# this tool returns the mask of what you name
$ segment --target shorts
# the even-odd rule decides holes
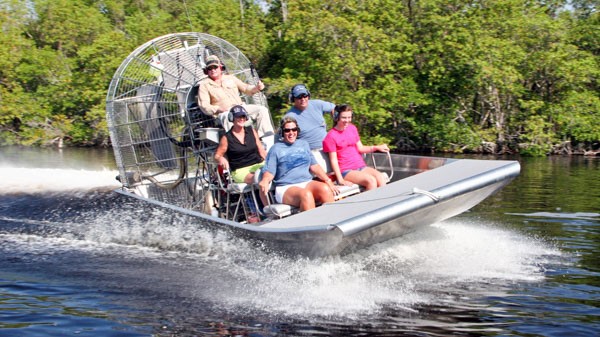
[[[277,203],[283,203],[283,197],[288,188],[296,186],[297,187],[304,188],[313,180],[309,180],[309,181],[299,183],[280,186],[276,186],[275,191],[275,198]]]
[[[264,162],[260,162],[262,163],[259,163],[240,168],[232,172],[232,178],[234,182],[239,183],[243,183],[245,179],[245,178],[249,173],[253,173],[257,171],[259,169],[264,166]]]
[[[349,172],[354,171],[361,171],[367,167],[365,166],[361,167],[356,169],[346,170],[341,173],[343,178],[345,178],[345,177]]]

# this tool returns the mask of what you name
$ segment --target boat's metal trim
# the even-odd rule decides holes
[[[475,176],[452,183],[430,191],[430,192],[439,197],[438,202],[426,195],[420,194],[415,194],[411,197],[402,201],[370,211],[369,213],[358,216],[335,225],[343,231],[345,236],[349,236],[380,224],[416,211],[442,201],[486,187],[497,182],[505,181],[506,184],[519,174],[520,170],[520,165],[516,162],[507,162],[507,164],[496,169],[479,174]]]
[[[414,187],[412,191],[413,194],[420,194],[425,195],[432,199],[434,202],[438,202],[440,200],[440,196],[437,195],[429,191],[423,190],[419,188],[415,187]]]

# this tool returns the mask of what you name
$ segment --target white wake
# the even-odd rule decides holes
[[[66,169],[36,168],[14,168],[0,167],[0,191],[5,194],[14,193],[26,193],[55,192],[75,190],[87,190],[105,187],[116,187],[120,186],[118,182],[115,178],[119,173],[115,170],[88,170]]]

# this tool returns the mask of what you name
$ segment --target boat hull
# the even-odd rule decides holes
[[[453,217],[472,208],[513,180],[520,173],[520,165],[515,161],[477,160],[460,160],[413,156],[393,155],[397,176],[407,175],[386,186],[351,197],[282,219],[263,223],[259,225],[239,223],[143,197],[122,189],[120,192],[155,204],[192,215],[200,222],[233,232],[237,235],[256,241],[259,246],[267,250],[293,256],[298,255],[312,258],[329,255],[350,253],[365,247],[404,235],[425,226]],[[438,163],[431,169],[423,170],[418,164],[425,158]]]

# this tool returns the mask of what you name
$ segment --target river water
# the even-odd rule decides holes
[[[600,158],[568,157],[520,158],[522,173],[514,182],[467,213],[349,255],[310,260],[288,258],[269,254],[240,239],[214,229],[203,228],[186,216],[130,200],[113,192],[116,173],[110,151],[85,149],[34,149],[0,148],[0,336],[449,336],[593,336],[600,332]]]

